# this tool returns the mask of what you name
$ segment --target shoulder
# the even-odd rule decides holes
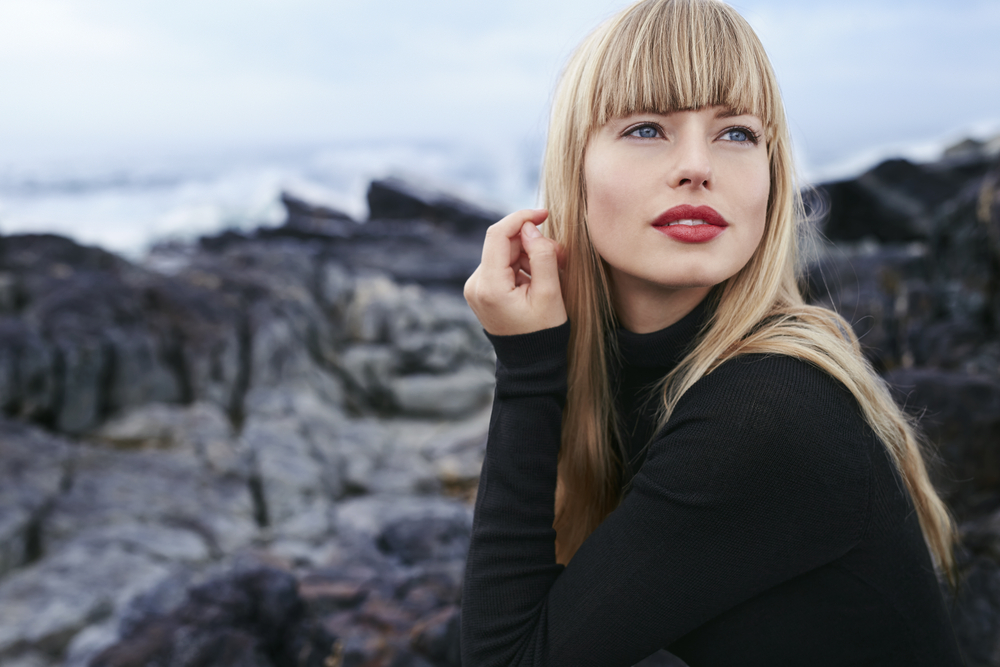
[[[751,354],[733,357],[697,381],[681,399],[674,414],[679,416],[687,411],[709,409],[720,415],[751,422],[761,428],[800,429],[847,422],[855,426],[864,425],[864,419],[856,399],[845,386],[823,370],[806,361],[786,355]]]
[[[837,544],[829,553],[841,553],[861,539],[868,522],[872,484],[872,451],[879,446],[849,391],[823,371],[799,359],[780,355],[748,355],[728,360],[689,388],[650,446],[647,458],[632,484],[641,497],[663,498],[703,509],[709,515],[733,516],[755,527],[770,526],[797,544]]]
[[[880,445],[864,419],[859,405],[851,393],[828,373],[805,361],[788,356],[755,354],[736,357],[725,362],[695,383],[681,399],[661,435],[661,439],[687,443],[698,450],[698,455],[718,461],[713,467],[725,477],[743,478],[749,470],[796,487],[814,485],[818,488],[853,490],[855,497],[866,496],[870,478],[872,450]]]

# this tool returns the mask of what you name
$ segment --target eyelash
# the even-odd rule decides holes
[[[733,131],[741,131],[747,134],[748,139],[748,143],[756,145],[760,142],[760,135],[749,127],[743,126],[732,126],[723,130],[720,134],[721,136]],[[662,128],[655,124],[651,123],[645,123],[629,128],[625,131],[624,136],[632,136],[640,130],[647,128],[653,128],[659,135],[663,134]],[[742,142],[732,142],[735,143],[744,143]]]
[[[748,138],[748,142],[757,145],[760,140],[760,136],[753,130],[745,126],[732,126],[722,131],[721,136],[733,131],[740,131],[745,132]],[[743,143],[741,142],[733,142],[736,143]]]
[[[650,128],[654,129],[660,137],[663,135],[663,131],[661,127],[653,123],[643,123],[626,129],[622,136],[626,137],[635,135],[635,133],[643,129]],[[636,138],[642,138],[641,136]]]

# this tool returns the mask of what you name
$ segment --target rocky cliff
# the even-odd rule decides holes
[[[13,667],[172,665],[457,665],[459,591],[492,391],[492,351],[458,289],[478,262],[484,228],[499,216],[454,198],[391,180],[371,184],[367,222],[286,194],[286,225],[160,246],[141,265],[52,235],[0,237],[0,500],[0,664]],[[825,234],[805,277],[813,299],[838,309],[854,324],[870,358],[925,426],[938,459],[935,479],[962,521],[962,586],[953,601],[956,627],[971,665],[1000,665],[1000,166],[994,157],[975,151],[927,165],[892,160],[853,180],[824,184],[810,200]]]

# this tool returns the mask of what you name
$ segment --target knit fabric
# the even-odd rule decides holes
[[[727,361],[695,384],[682,398],[665,428],[654,432],[659,398],[648,390],[678,363],[697,333],[705,311],[703,305],[672,327],[652,334],[619,333],[620,360],[611,376],[623,425],[625,498],[563,567],[555,561],[554,501],[562,414],[566,393],[566,349],[570,324],[521,336],[491,337],[498,357],[496,395],[477,501],[462,602],[462,653],[465,666],[629,666],[665,647],[694,667],[898,665],[948,667],[962,664],[942,596],[912,503],[882,444],[867,426],[852,395],[830,376],[803,361],[783,356],[748,355]]]

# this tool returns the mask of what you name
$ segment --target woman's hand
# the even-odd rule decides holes
[[[545,209],[515,211],[487,229],[481,263],[465,284],[464,296],[486,331],[494,335],[513,335],[533,332],[561,325],[567,320],[559,279],[561,250],[556,242],[541,235],[536,226],[547,218],[548,213]]]

